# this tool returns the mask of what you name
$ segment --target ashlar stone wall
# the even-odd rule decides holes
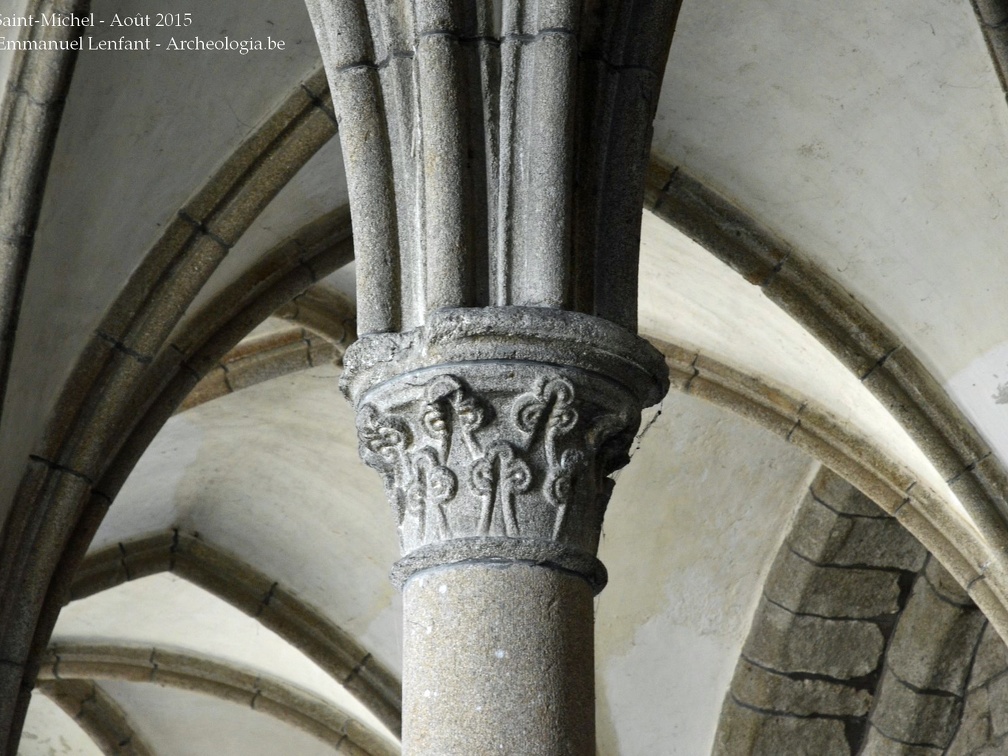
[[[713,752],[719,756],[809,754],[818,756],[849,755],[1003,754],[1008,746],[1008,649],[959,585],[900,524],[838,476],[824,469],[811,485],[767,578],[764,592],[723,708]]]

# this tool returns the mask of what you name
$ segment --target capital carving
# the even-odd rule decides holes
[[[464,558],[549,560],[567,568],[594,573],[593,582],[604,581],[604,571],[595,559],[603,518],[613,485],[610,475],[628,461],[628,449],[640,424],[640,409],[663,390],[664,365],[646,343],[608,323],[596,331],[592,317],[533,313],[532,320],[566,319],[572,327],[555,343],[534,343],[514,331],[522,328],[518,313],[503,311],[496,323],[499,333],[487,328],[486,313],[481,311],[475,332],[468,332],[469,319],[447,312],[420,333],[371,337],[350,354],[344,385],[356,405],[360,453],[364,461],[382,475],[397,526],[404,562],[421,567]]]
[[[607,476],[626,461],[626,453],[641,418],[630,397],[601,384],[599,377],[554,367],[519,363],[466,363],[435,371],[407,374],[370,392],[357,413],[361,458],[381,474],[394,512],[404,555],[428,544],[459,538],[500,537],[558,541],[594,553],[611,486]]]

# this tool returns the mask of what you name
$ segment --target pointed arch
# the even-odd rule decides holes
[[[172,572],[247,614],[300,650],[351,693],[395,734],[401,729],[401,689],[397,679],[348,633],[302,602],[290,591],[234,556],[204,540],[176,530],[118,544],[87,556],[81,564],[70,590],[70,600],[80,600],[128,581],[163,572]]]

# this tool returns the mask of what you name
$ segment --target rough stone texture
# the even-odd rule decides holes
[[[962,606],[950,603],[939,596],[923,576],[917,580],[912,594],[900,618],[887,655],[887,665],[899,679],[916,688],[931,691],[941,691],[957,696],[962,696],[971,666],[963,661],[971,661],[986,620],[973,604]]]
[[[826,472],[817,476],[810,487],[810,491],[817,502],[839,513],[857,517],[884,519],[888,517],[873,501],[838,475]]]
[[[382,473],[396,520],[403,555],[425,555],[418,567],[480,557],[555,561],[581,572],[599,589],[600,567],[578,568],[596,553],[604,512],[613,485],[608,476],[628,461],[627,451],[640,422],[640,407],[658,400],[667,388],[664,361],[653,347],[619,327],[596,318],[556,310],[511,307],[440,311],[423,330],[397,335],[372,335],[351,347],[346,354],[343,388],[355,405],[362,459]],[[520,540],[526,551],[541,545],[549,553],[516,555],[502,539]],[[557,544],[570,551],[557,557]],[[546,345],[544,335],[556,336]]]
[[[393,579],[405,584],[404,753],[454,754],[493,752],[540,754],[586,754],[594,752],[594,699],[591,595],[605,584],[604,570],[595,558],[604,512],[614,482],[607,476],[626,463],[642,407],[656,402],[669,388],[664,360],[654,348],[621,327],[595,317],[536,306],[439,310],[420,328],[402,334],[369,334],[346,351],[342,387],[355,406],[361,457],[382,473],[396,520],[403,555]],[[507,680],[496,677],[488,646],[504,654],[521,653],[519,668],[507,667]],[[434,578],[445,580],[443,596],[428,587]]]
[[[1002,675],[991,681],[987,686],[991,703],[991,716],[992,732],[995,737],[1003,737],[1008,735],[1008,706],[1005,702],[1008,698],[1008,676]]]
[[[361,457],[382,473],[396,519],[404,558],[397,566],[397,580],[405,582],[404,753],[468,754],[483,752],[542,754],[585,754],[594,752],[593,621],[591,595],[605,584],[604,570],[595,558],[604,512],[613,484],[608,475],[626,463],[642,407],[657,401],[668,388],[664,359],[651,346],[620,327],[594,317],[543,308],[504,308],[439,310],[422,329],[403,334],[366,336],[346,353],[343,388],[356,407]]]
[[[599,374],[630,391],[643,407],[657,403],[668,389],[667,367],[662,354],[647,342],[621,327],[603,319],[563,310],[547,308],[510,306],[498,307],[444,309],[432,314],[423,328],[397,334],[372,334],[363,337],[347,350],[341,388],[353,404],[360,405],[364,393],[374,386],[406,373],[456,363],[486,361],[522,361],[575,368]]]
[[[586,582],[575,576],[535,565],[513,564],[472,564],[425,571],[412,578],[404,588],[404,662],[403,753],[467,756],[477,753],[527,754],[531,756],[595,754],[592,591]]]
[[[890,642],[871,717],[872,727],[866,741],[866,753],[936,753],[963,754],[982,753],[1000,737],[992,723],[991,701],[997,696],[989,690],[1006,668],[1004,643],[991,631],[984,617],[936,560],[929,558],[928,564],[918,577]]]
[[[824,674],[840,680],[861,677],[876,669],[884,647],[883,635],[875,624],[865,621],[839,621],[796,615],[763,601],[752,624],[761,631],[750,635],[743,650],[744,657],[763,666],[789,673],[795,672]]]
[[[972,691],[965,697],[963,712],[958,731],[952,744],[948,751],[949,756],[966,756],[991,743],[993,735],[991,719],[991,703],[987,689],[983,687]]]
[[[850,754],[864,731],[873,695],[872,677],[881,666],[889,625],[902,606],[902,587],[905,573],[889,565],[892,560],[884,549],[885,541],[874,540],[882,549],[872,555],[872,569],[819,565],[802,556],[785,543],[779,551],[764,586],[764,598],[758,610],[721,715],[716,753],[749,753],[745,742],[773,753],[810,753],[804,726],[785,726],[790,717],[833,717],[837,720],[796,720],[816,723],[815,732],[827,727],[844,737],[833,741],[821,752]],[[840,477],[824,468],[812,483],[788,539],[815,545],[852,523],[886,526],[880,511]],[[828,617],[860,618],[865,621],[829,621]],[[747,735],[737,735],[740,727]]]
[[[803,556],[821,564],[882,567],[914,571],[921,568],[926,554],[912,535],[895,520],[890,518],[880,520],[844,517],[822,506],[801,508],[789,541],[790,545]]]
[[[12,691],[17,690],[21,683],[24,673],[24,666],[20,664],[16,664],[0,659],[0,685],[2,685],[4,690]],[[8,696],[0,705],[0,714],[8,718],[13,718],[15,711],[15,705],[16,701],[14,696]]]
[[[912,689],[892,675],[883,675],[876,696],[876,704],[871,716],[872,726],[890,739],[913,745],[945,748],[950,744],[957,728],[962,710],[962,699],[950,694],[939,695],[920,692]]]
[[[100,510],[89,507],[93,492],[109,500],[111,495],[93,485],[136,423],[149,396],[142,391],[144,379],[150,377],[151,358],[161,349],[188,305],[229,250],[217,231],[233,241],[322,144],[332,136],[333,125],[302,91],[289,98],[275,116],[258,128],[173,219],[115,300],[82,353],[51,416],[52,421],[36,445],[36,454],[46,460],[48,483],[20,486],[4,536],[13,544],[24,535],[23,552],[11,552],[7,563],[0,565],[3,596],[0,600],[0,657],[22,658],[36,631],[44,635],[57,610],[59,597],[47,594],[51,586],[62,584],[66,575],[53,575],[57,562],[64,566],[75,562],[66,547],[79,548],[88,542],[84,532],[101,520]],[[23,715],[7,708],[15,703],[13,696],[0,697],[0,730]],[[16,706],[26,708],[29,686],[25,686]],[[76,491],[71,491],[62,480],[69,475],[76,479]]]
[[[891,738],[874,728],[869,728],[865,738],[863,746],[859,753],[865,756],[937,756],[943,752],[942,748],[909,744]]]
[[[989,743],[975,750],[970,752],[970,756],[1003,756],[1008,742],[1004,737],[992,739]]]
[[[716,756],[781,756],[794,753],[813,754],[817,756],[849,756],[850,752],[845,735],[843,722],[836,719],[813,718],[767,715],[728,701],[725,708],[731,712],[723,720],[726,724],[719,729],[712,752]]]
[[[625,462],[627,450],[641,419],[630,395],[615,396],[607,383],[582,372],[527,364],[494,362],[450,366],[441,371],[407,375],[372,390],[358,409],[358,429],[364,461],[383,475],[396,518],[403,553],[456,538],[499,537],[560,541],[589,554],[596,553],[604,510],[613,484],[606,477]]]
[[[340,354],[357,339],[356,326],[356,305],[345,295],[333,288],[322,284],[315,284],[278,309],[273,315],[298,324],[321,336],[340,349]]]
[[[548,3],[513,2],[499,15],[490,3],[345,5],[312,0],[308,3],[329,77],[343,145],[357,244],[361,333],[405,331],[422,325],[430,313],[444,307],[530,305],[592,313],[632,329],[636,327],[637,252],[650,133],[663,66],[679,6],[678,0],[593,3],[565,0]]]
[[[789,549],[782,549],[767,578],[764,593],[768,599],[794,612],[812,614],[828,617],[866,619],[898,612],[901,590],[899,572],[850,568],[820,567],[800,557]]]
[[[977,650],[968,685],[970,691],[988,683],[1008,670],[1008,649],[1003,641],[990,624],[984,630],[979,646]]]
[[[192,390],[179,407],[179,411],[184,411],[219,397],[286,374],[338,359],[341,353],[327,340],[319,337],[309,338],[303,328],[290,328],[283,335],[283,340],[270,336],[264,339],[255,339],[244,345],[241,351],[233,350],[222,358],[220,366],[205,376]]]
[[[931,556],[928,560],[923,574],[927,583],[940,599],[964,607],[972,607],[973,603],[966,590],[942,565],[938,560]]]
[[[847,738],[843,753],[913,755],[1003,753],[1008,736],[1008,650],[966,593],[937,560],[914,541],[892,531],[896,521],[874,509],[836,475],[824,470],[812,484],[788,537],[768,575],[761,604],[724,705],[715,753],[748,753],[765,733],[775,733],[777,753],[814,753],[800,735],[780,728],[781,717],[838,717]],[[879,634],[872,644],[859,643],[856,630],[841,631],[845,623],[851,628],[870,627]],[[788,544],[797,544],[831,564],[824,567],[796,554]],[[852,617],[864,612],[865,621],[843,623],[826,619],[840,612]]]
[[[814,677],[790,676],[759,667],[741,659],[732,683],[732,693],[738,701],[758,709],[782,711],[797,716],[823,715],[841,717],[861,717],[867,714],[872,698],[870,691]]]
[[[965,472],[959,480],[980,483],[958,494],[991,543],[1004,543],[1001,525],[987,513],[996,512],[1005,490],[1005,476],[996,463],[984,470],[989,457],[976,465],[986,446],[968,423],[939,421],[934,418],[961,417],[946,392],[891,330],[866,310],[852,304],[849,295],[810,264],[800,252],[766,230],[763,225],[690,176],[685,165],[664,171],[654,171],[660,182],[656,187],[655,211],[695,239],[761,289],[826,344],[854,373],[865,377],[864,384],[902,419],[913,437],[947,479]]]

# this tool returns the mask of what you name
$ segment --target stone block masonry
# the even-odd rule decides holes
[[[1008,726],[999,729],[991,692],[1008,668],[1006,648],[961,587],[899,524],[838,476],[824,468],[812,484],[768,576],[761,601],[722,710],[714,752],[720,756],[798,753],[835,754],[1001,754]]]

